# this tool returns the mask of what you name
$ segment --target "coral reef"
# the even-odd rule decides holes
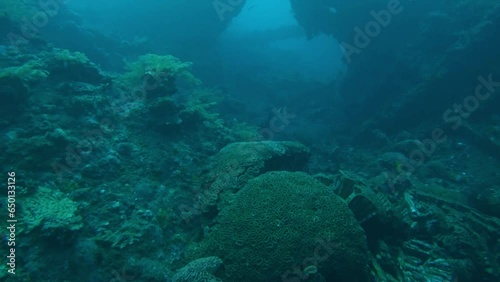
[[[215,65],[219,58],[213,40],[243,8],[245,1],[197,1],[200,6],[172,0],[158,6],[141,5],[148,11],[176,11],[168,16],[168,28],[176,29],[176,36],[161,42],[157,27],[139,39],[112,38],[86,27],[81,17],[65,6],[31,37],[25,34],[35,16],[41,25],[47,13],[40,5],[65,1],[3,1],[0,9],[0,54],[0,128],[3,171],[16,171],[19,183],[16,189],[18,275],[9,277],[5,264],[0,269],[1,281],[197,281],[201,282],[264,281],[444,281],[483,282],[500,281],[500,200],[498,95],[483,94],[476,112],[458,113],[454,104],[473,109],[475,89],[490,90],[498,86],[499,57],[490,55],[498,48],[497,32],[500,22],[498,0],[424,1],[404,3],[404,15],[390,15],[391,24],[380,25],[380,34],[367,38],[368,45],[353,53],[343,53],[348,67],[331,84],[322,84],[261,69],[258,65],[221,81]],[[344,47],[362,37],[354,27],[378,29],[372,11],[384,15],[388,1],[291,0],[295,15],[309,37],[324,33],[334,36]],[[260,141],[258,123],[268,115],[262,109],[272,104],[289,106],[298,117],[275,139],[301,141]],[[262,33],[247,49],[272,45],[273,40],[302,36],[301,30],[284,28]],[[185,25],[185,12],[204,12],[198,20],[207,26]],[[29,44],[16,45],[9,36],[10,31],[29,37]],[[428,143],[436,129],[442,129],[446,142]],[[191,42],[179,28],[198,35],[210,31]],[[272,111],[275,119],[286,113],[286,108]],[[196,61],[196,77],[191,64],[178,58]],[[138,29],[150,27],[130,21]],[[151,13],[163,20],[167,15]],[[8,202],[3,200],[0,205],[4,210]],[[451,113],[446,121],[442,111]],[[202,87],[199,77],[208,83]],[[249,93],[248,102],[241,99]]]

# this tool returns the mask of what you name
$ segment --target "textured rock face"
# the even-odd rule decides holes
[[[258,170],[293,170],[300,169],[307,161],[309,157],[309,150],[303,145],[297,142],[287,142],[264,141],[262,142],[240,142],[230,144],[221,150],[214,160],[216,164],[216,170],[237,169],[238,166],[241,169],[247,169],[252,165]]]
[[[216,218],[217,224],[211,228],[206,238],[193,251],[193,257],[201,257],[209,255],[216,255],[224,261],[225,271],[222,281],[293,281],[315,276],[318,280],[321,276],[330,281],[366,281],[367,249],[364,233],[344,201],[328,188],[304,172],[268,172],[249,181],[237,194],[232,204],[224,208]]]
[[[310,154],[309,149],[303,145],[297,142],[284,142],[267,141],[263,142],[239,142],[230,144],[223,148],[213,159],[211,163],[207,168],[208,174],[206,178],[207,188],[204,192],[203,202],[199,204],[204,212],[215,206],[220,210],[231,201],[234,194],[245,185],[248,180],[269,171],[276,170],[289,170],[293,171],[302,169],[306,164]]]

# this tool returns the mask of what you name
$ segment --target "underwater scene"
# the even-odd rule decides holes
[[[0,165],[2,188],[0,195],[1,258],[0,281],[73,282],[500,282],[500,2],[496,0],[129,0],[0,0]]]

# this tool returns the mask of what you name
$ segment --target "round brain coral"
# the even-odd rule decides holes
[[[269,172],[249,181],[243,189],[237,193],[235,201],[220,212],[215,225],[199,245],[192,249],[191,256],[196,258],[214,254],[222,259],[225,267],[223,281],[257,282],[266,281],[302,281],[317,276],[322,276],[327,281],[367,281],[368,250],[364,233],[345,202],[328,188],[307,174],[299,172]],[[313,266],[318,270],[314,273],[309,271]]]

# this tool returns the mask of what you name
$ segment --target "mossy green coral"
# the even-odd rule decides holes
[[[25,83],[29,84],[40,81],[48,77],[49,73],[46,68],[48,68],[46,64],[40,60],[36,59],[37,60],[31,60],[27,62],[20,66],[9,67],[4,69],[0,70],[0,79],[19,79]]]
[[[33,15],[36,11],[35,1],[21,0],[2,0],[0,8],[0,18],[6,18],[15,23],[21,22],[22,18],[31,15]]]
[[[137,61],[128,64],[127,67],[128,71],[119,78],[119,82],[127,88],[132,89],[145,83],[150,87],[156,83],[160,86],[171,81],[178,77],[186,79],[187,82],[197,85],[202,82],[192,75],[190,71],[192,63],[188,62],[183,62],[174,56],[168,55],[146,54],[147,55],[140,56]],[[149,76],[152,81],[145,81],[145,76]]]
[[[39,227],[43,234],[47,236],[58,236],[65,232],[79,230],[83,225],[81,216],[78,215],[77,203],[66,197],[59,191],[45,187],[39,187],[36,193],[32,196],[26,198],[21,201],[21,210],[20,214],[22,218],[23,225],[25,233],[29,233]]]
[[[237,281],[243,282],[278,281],[285,275],[288,280],[295,276],[301,278],[304,269],[313,265],[317,266],[318,272],[328,278],[337,281],[363,281],[366,275],[367,251],[365,235],[346,203],[329,189],[307,174],[299,172],[269,172],[249,181],[245,187],[237,193],[233,203],[221,211],[217,219],[218,224],[212,227],[206,238],[197,246],[192,249],[191,256],[200,257],[215,255],[224,260],[225,274],[223,280],[228,282]],[[293,274],[298,267],[300,274]]]
[[[217,137],[225,136],[229,136],[230,134],[224,124],[224,122],[220,117],[213,109],[222,98],[220,91],[209,88],[196,88],[189,92],[189,94],[186,100],[183,104],[184,109],[179,113],[179,117],[183,120],[183,125],[195,129],[202,126],[212,132],[216,132],[219,136]]]
[[[71,52],[65,49],[55,49],[51,52],[43,52],[38,55],[38,57],[32,59],[19,66],[13,66],[0,70],[0,79],[19,79],[26,84],[30,84],[42,81],[51,75],[51,72],[56,69],[65,69],[69,71],[70,67],[77,66],[89,65],[91,64],[87,57],[83,53],[77,52]]]
[[[84,53],[78,52],[72,52],[66,49],[57,49],[56,52],[51,53],[46,55],[51,63],[54,64],[58,65],[63,64],[89,64],[90,62],[88,58]]]

